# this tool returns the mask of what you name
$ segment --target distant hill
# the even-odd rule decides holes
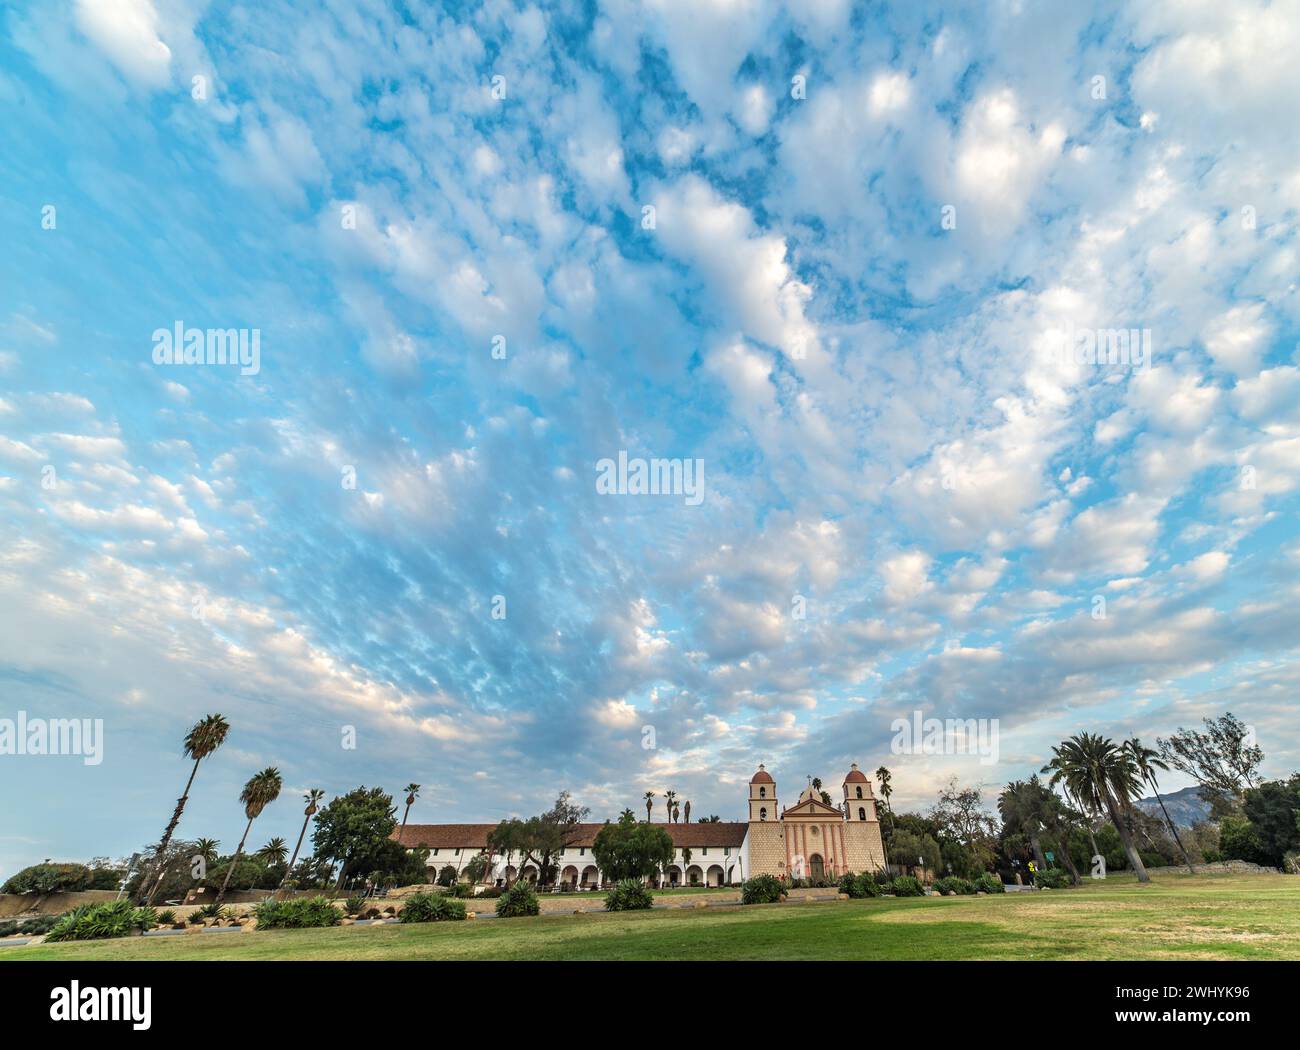
[[[1201,798],[1199,786],[1192,786],[1167,794],[1162,791],[1161,796],[1171,819],[1178,826],[1189,827],[1209,819],[1211,806]],[[1159,803],[1154,797],[1136,800],[1135,805],[1144,812],[1159,819],[1163,819]]]

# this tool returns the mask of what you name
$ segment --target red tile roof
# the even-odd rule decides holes
[[[488,835],[498,825],[492,824],[408,824],[403,832],[395,831],[391,837],[409,848],[457,848],[479,850],[486,848]],[[743,842],[748,825],[743,822],[718,822],[720,823],[656,824],[668,831],[676,848],[725,847],[739,847]],[[603,824],[585,823],[577,825],[577,832],[570,841],[570,845],[576,847],[591,847]]]

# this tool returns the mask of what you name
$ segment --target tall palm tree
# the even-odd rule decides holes
[[[281,889],[289,878],[298,857],[307,829],[312,817],[318,811],[318,804],[325,794],[323,789],[311,789],[302,797],[307,804],[304,813],[304,821],[292,855],[289,861],[284,878],[281,884]]]
[[[667,820],[671,823],[673,819],[673,811],[676,797],[676,793],[672,790],[665,792],[665,802],[667,813]]]
[[[229,882],[242,853],[244,845],[253,822],[267,806],[278,798],[282,787],[282,778],[280,772],[275,767],[269,767],[251,777],[240,794],[240,800],[244,805],[247,824],[236,851],[227,868],[226,875],[219,893],[215,902],[219,905],[224,898]]]
[[[653,801],[656,796],[655,791],[646,791],[644,797],[647,815],[647,823],[651,822],[651,813],[653,805]]]
[[[1075,735],[1053,748],[1053,759],[1043,769],[1052,772],[1051,784],[1064,783],[1071,793],[1091,808],[1105,811],[1116,828],[1130,865],[1141,883],[1149,882],[1149,876],[1134,843],[1124,813],[1140,784],[1140,777],[1131,754],[1107,738],[1087,732]]]
[[[890,771],[883,765],[875,771],[875,775],[880,785],[880,793],[885,805],[886,812],[889,816],[891,829],[893,825],[892,809],[890,805],[890,799],[892,795],[892,777]]]
[[[1160,807],[1166,823],[1178,847],[1191,874],[1196,874],[1188,852],[1182,842],[1160,794],[1156,774],[1156,770],[1167,771],[1169,766],[1160,758],[1156,750],[1145,747],[1139,738],[1133,737],[1123,745],[1128,752],[1140,776],[1151,788]]]
[[[163,857],[181,817],[200,762],[218,749],[226,739],[230,726],[226,719],[220,714],[212,714],[203,718],[191,728],[184,741],[184,755],[193,760],[193,765],[182,795],[178,800],[172,816],[157,849],[158,867],[157,876],[144,899],[145,905],[151,905],[162,884],[165,874]],[[148,880],[141,880],[141,886],[149,885]]]
[[[1071,878],[1072,884],[1078,886],[1081,880],[1070,850],[1070,837],[1081,816],[1047,788],[1039,784],[1044,800],[1042,812],[1043,829],[1057,841],[1062,861]],[[1030,778],[1032,782],[1037,783],[1037,774]]]
[[[421,789],[421,785],[417,783],[410,783],[404,789],[407,795],[405,805],[405,809],[398,840],[399,844],[402,842],[401,833],[404,832],[411,807],[417,798]]]
[[[691,805],[689,800],[686,800],[684,804],[684,821],[689,824],[690,820],[690,815]]]
[[[284,862],[288,854],[287,846],[283,837],[273,837],[257,851],[256,856],[270,864],[280,864]]]
[[[195,843],[196,849],[196,854],[202,858],[206,864],[214,864],[218,857],[218,848],[220,844],[219,840],[207,838],[198,838]]]

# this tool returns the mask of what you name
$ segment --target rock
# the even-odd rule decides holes
[[[476,919],[477,913],[472,911],[468,911],[466,915],[466,920],[471,920]]]
[[[371,907],[362,911],[359,917],[365,919],[372,919],[379,918],[381,914],[379,909],[375,907]]]
[[[389,916],[397,916],[397,910],[394,906],[389,906],[383,910],[383,914]]]
[[[573,910],[573,914],[577,915],[586,914],[586,909],[580,907]]]
[[[955,891],[951,890],[945,890],[947,891],[942,891],[942,895],[947,897],[956,896]]]
[[[850,900],[850,895],[845,893],[837,893],[837,900]]]
[[[707,901],[703,900],[698,900],[693,903],[693,907],[697,909],[709,907]]]
[[[356,920],[350,917],[344,917],[339,920],[339,925],[346,926],[354,924]]]
[[[985,896],[989,895],[984,891],[980,890],[976,892],[976,896]]]

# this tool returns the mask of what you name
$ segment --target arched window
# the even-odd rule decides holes
[[[858,812],[860,821],[865,821],[866,819],[865,808],[860,806]]]
[[[856,797],[859,799],[863,798],[862,789],[859,785],[856,789]]]
[[[765,791],[765,787],[760,786],[759,793],[759,798],[766,798]]]
[[[765,807],[760,809],[760,821],[765,821],[767,816],[767,811]]]

